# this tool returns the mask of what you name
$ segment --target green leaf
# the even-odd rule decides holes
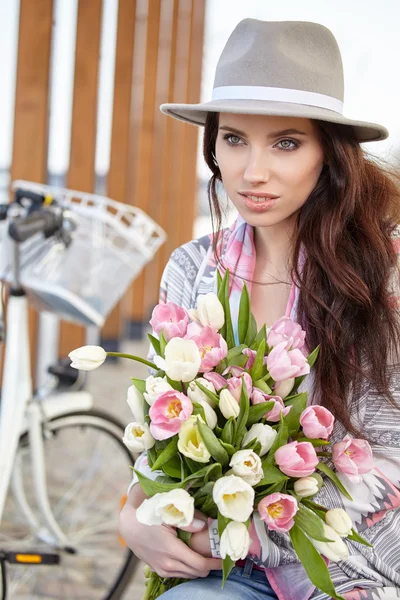
[[[268,485],[278,483],[284,480],[288,480],[288,477],[281,472],[276,466],[264,464],[263,467],[264,475],[262,480],[256,485],[253,487],[259,487]]]
[[[373,548],[373,547],[370,543],[357,533],[355,529],[354,528],[351,530],[351,534],[350,534],[346,537],[351,540],[367,546]]]
[[[307,362],[309,363],[311,369],[313,367],[318,357],[320,348],[320,345],[318,345],[309,355],[307,358]]]
[[[201,384],[201,383],[196,380],[195,381],[196,384],[203,393],[216,404],[218,405],[219,403],[219,399],[218,395],[212,392],[207,388]]]
[[[167,344],[166,338],[165,337],[163,331],[160,332],[160,337],[159,341],[160,345],[160,356],[163,358],[165,358],[165,348]]]
[[[221,441],[222,441],[228,444],[232,444],[234,438],[235,428],[235,421],[234,417],[230,417],[226,423],[222,431],[221,437]]]
[[[289,435],[288,431],[288,427],[286,422],[286,418],[280,412],[280,424],[277,435],[273,444],[266,457],[262,460],[263,468],[265,464],[269,465],[274,463],[274,454],[279,448],[287,443]]]
[[[277,493],[281,492],[284,488],[286,483],[287,477],[285,477],[285,479],[263,489],[258,489],[255,498],[255,505],[259,505],[257,504],[266,496],[276,492]]]
[[[158,456],[156,461],[154,463],[151,470],[154,471],[160,469],[164,463],[177,454],[178,436],[174,436],[167,446],[162,451]]]
[[[243,368],[244,368],[248,358],[246,355],[242,354],[243,355],[233,357],[229,363],[229,366],[237,366]]]
[[[274,401],[268,401],[259,404],[253,405],[249,408],[249,412],[247,422],[247,428],[254,424],[260,421],[263,416],[272,409],[274,405]]]
[[[307,405],[308,392],[303,392],[290,397],[284,401],[285,406],[291,406],[292,408],[286,416],[286,420],[288,427],[290,436],[291,435],[298,432],[300,428],[300,416],[305,409]]]
[[[188,468],[191,474],[196,473],[202,468],[202,464],[205,464],[193,460],[186,456],[184,456],[184,461]]]
[[[264,324],[261,328],[257,334],[250,347],[253,350],[257,350],[262,340],[266,343],[267,336],[266,329],[266,324]]]
[[[227,355],[227,359],[228,363],[234,358],[242,355],[242,351],[247,348],[246,344],[243,343],[238,346],[236,346],[228,351]]]
[[[316,468],[324,473],[328,477],[332,480],[344,496],[345,495],[351,502],[353,499],[342,483],[333,470],[324,463],[323,462],[319,462],[316,467]]]
[[[157,458],[157,453],[155,448],[154,447],[148,450],[147,451],[147,457],[150,468],[151,468]]]
[[[169,476],[178,480],[181,480],[185,478],[185,474],[182,478],[181,465],[181,461],[178,455],[176,455],[163,464],[162,467],[163,472]]]
[[[146,383],[144,380],[138,379],[132,377],[131,380],[133,384],[139,392],[143,394],[145,391],[146,393]]]
[[[324,527],[324,521],[312,511],[299,504],[298,510],[294,518],[295,523],[308,535],[314,539],[319,541],[326,542],[333,542],[334,540],[330,539],[325,536]]]
[[[257,324],[254,316],[251,312],[250,314],[250,318],[248,330],[247,332],[245,341],[246,345],[250,346],[254,341],[257,335]]]
[[[190,541],[192,534],[191,532],[184,531],[178,528],[176,530],[177,533],[177,537],[182,541],[188,546],[190,545]]]
[[[234,445],[239,445],[241,442],[243,437],[246,430],[246,426],[248,419],[250,404],[245,381],[243,376],[242,378],[242,383],[240,399],[240,411],[236,423],[236,428]]]
[[[223,565],[223,577],[221,587],[223,590],[226,581],[229,575],[236,563],[227,555],[222,561]]]
[[[135,469],[133,469],[137,476],[140,484],[144,492],[150,497],[154,496],[157,493],[161,493],[168,492],[175,489],[184,488],[184,482],[177,482],[173,484],[166,484],[151,480]]]
[[[204,407],[200,404],[194,401],[192,401],[193,406],[193,410],[192,414],[195,415],[200,415],[205,423],[206,422],[207,422],[205,414]]]
[[[222,465],[219,463],[213,463],[213,464],[209,466],[205,473],[204,478],[205,485],[215,481],[221,477],[222,477]]]
[[[154,336],[152,334],[148,334],[148,338],[154,349],[157,355],[161,356],[160,351],[161,353],[160,343],[159,339],[158,339]]]
[[[239,307],[238,322],[238,335],[240,344],[245,343],[246,338],[250,322],[251,315],[250,308],[250,299],[248,290],[245,281],[243,287],[241,294]]]
[[[236,448],[232,445],[223,441],[220,438],[219,442],[224,449],[228,452],[230,458],[233,454],[235,454],[236,450]]]
[[[309,442],[315,447],[330,445],[330,442],[326,440],[320,439],[315,439],[304,437],[296,437],[296,441],[299,442]]]
[[[265,339],[261,341],[258,347],[254,363],[250,371],[250,374],[254,382],[262,377],[262,370],[264,365],[265,345],[266,344]]]
[[[218,291],[218,297],[224,309],[225,319],[225,325],[220,331],[227,343],[229,349],[233,348],[235,345],[231,316],[229,298],[229,269],[226,269],[224,276],[220,284]]]
[[[326,563],[302,530],[295,524],[289,531],[290,538],[293,546],[311,581],[317,588],[327,594],[329,598],[333,598],[336,600],[345,600],[344,597],[337,594],[329,573]]]
[[[178,381],[175,381],[166,376],[167,381],[171,386],[173,389],[179,392],[182,392],[183,388],[182,387],[182,382]]]
[[[204,499],[201,510],[204,513],[208,516],[215,518],[217,517],[218,510],[216,505],[212,497],[213,496],[209,496]]]
[[[270,387],[266,383],[263,379],[259,379],[255,381],[254,382],[254,387],[256,387],[260,389],[263,392],[268,395],[272,395],[272,391]]]
[[[223,448],[218,439],[210,428],[199,420],[197,426],[198,426],[199,432],[206,447],[209,452],[214,459],[219,463],[225,467],[229,462],[229,456],[226,450]]]

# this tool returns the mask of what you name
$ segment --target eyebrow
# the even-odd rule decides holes
[[[267,138],[270,139],[284,135],[291,135],[295,134],[300,135],[307,135],[307,133],[293,128],[272,132],[267,135]],[[227,126],[222,126],[218,129],[235,133],[241,136],[247,137],[245,133],[235,128]]]

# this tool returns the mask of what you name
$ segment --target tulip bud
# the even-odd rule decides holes
[[[133,452],[137,453],[142,452],[149,449],[153,447],[155,443],[155,441],[150,431],[148,424],[144,423],[133,422],[128,424],[125,430],[123,438],[123,443]]]
[[[246,559],[251,542],[247,526],[243,523],[232,521],[228,523],[221,536],[220,545],[220,550],[221,558],[225,559],[227,555],[235,562],[241,559]]]
[[[131,410],[136,421],[142,423],[144,422],[144,397],[134,385],[133,385],[128,388],[127,397],[127,402]]]
[[[224,325],[225,319],[223,307],[217,295],[213,293],[209,293],[207,294],[198,296],[197,303],[197,315],[201,323],[204,327],[208,326],[218,330]]]
[[[261,444],[260,456],[264,455],[269,451],[273,444],[277,435],[277,431],[267,424],[255,423],[244,436],[242,442],[242,448],[248,444],[255,439]]]
[[[350,517],[346,511],[340,508],[336,508],[327,511],[325,517],[327,525],[328,525],[338,533],[342,537],[347,537],[351,532],[353,525]]]
[[[204,401],[200,401],[199,403],[202,407],[203,408],[207,426],[211,429],[213,429],[216,427],[218,420],[216,412],[213,409],[208,403]]]
[[[70,366],[77,369],[87,371],[93,370],[101,366],[104,362],[107,356],[106,350],[99,346],[88,345],[76,349],[69,353],[69,357],[72,361]]]
[[[211,382],[204,378],[201,377],[189,383],[187,391],[187,395],[192,402],[196,402],[200,403],[205,402],[209,404],[213,409],[217,405],[200,389],[196,383],[197,380],[200,384],[204,387],[211,391],[212,393],[216,393],[215,387]]]
[[[316,549],[325,557],[335,562],[348,558],[349,554],[348,548],[336,531],[331,527],[329,525],[323,524],[324,534],[323,532],[325,538],[332,540],[332,542],[322,542],[309,537],[310,540]]]
[[[236,418],[239,414],[240,410],[239,405],[237,401],[231,393],[227,389],[223,389],[220,394],[220,398],[219,407],[221,412],[226,419],[229,419],[231,416]]]
[[[287,397],[293,388],[295,382],[295,378],[290,378],[283,381],[278,382],[274,387],[273,392],[274,395],[279,397],[283,399]]]
[[[294,486],[294,490],[297,495],[301,497],[305,497],[312,496],[318,493],[319,489],[319,486],[316,478],[311,476],[301,478],[295,481]]]

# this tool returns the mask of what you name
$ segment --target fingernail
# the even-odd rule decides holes
[[[195,518],[192,522],[192,526],[197,529],[199,529],[203,528],[206,524],[205,522],[200,519]]]

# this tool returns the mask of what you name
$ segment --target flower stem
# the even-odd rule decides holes
[[[139,362],[148,366],[156,370],[157,370],[157,366],[153,363],[142,358],[137,356],[123,353],[115,352],[107,352],[107,356],[112,356],[130,359]]]

